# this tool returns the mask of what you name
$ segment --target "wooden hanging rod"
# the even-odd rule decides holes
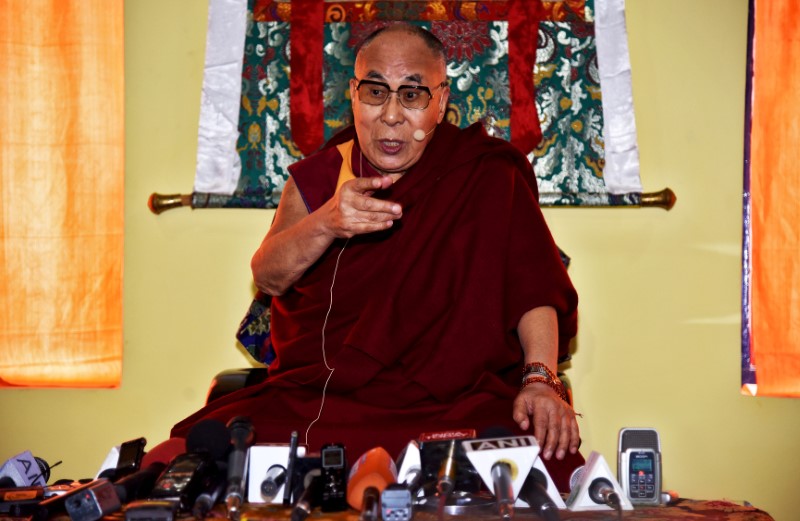
[[[222,206],[209,203],[210,194],[167,194],[152,193],[148,200],[148,206],[154,214],[159,214],[167,210],[180,207],[203,208],[218,208]],[[660,191],[642,193],[638,204],[598,204],[576,205],[568,207],[585,208],[661,208],[665,210],[670,210],[676,202],[676,196],[670,188],[666,188]],[[542,207],[557,207],[566,205],[550,204],[543,204]]]

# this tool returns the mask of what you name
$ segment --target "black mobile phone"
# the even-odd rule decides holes
[[[322,486],[321,511],[326,512],[334,512],[346,510],[348,507],[346,498],[347,484],[345,448],[343,444],[325,444],[321,450],[321,464]]]
[[[144,454],[144,449],[147,442],[143,436],[139,438],[127,441],[121,444],[116,468],[115,476],[120,477],[136,471],[140,469],[141,464]]]

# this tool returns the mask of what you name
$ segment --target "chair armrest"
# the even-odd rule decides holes
[[[215,376],[211,383],[206,400],[206,404],[237,390],[262,382],[267,378],[268,370],[266,367],[251,367],[247,368],[231,369],[222,371]]]

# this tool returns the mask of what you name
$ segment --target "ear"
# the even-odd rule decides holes
[[[351,102],[351,108],[352,110],[353,106],[355,100],[357,96],[357,92],[356,88],[357,84],[354,78],[349,79],[349,90]]]
[[[445,116],[449,99],[450,89],[449,85],[442,88],[442,95],[439,101],[438,113],[437,118],[437,123],[441,123]]]

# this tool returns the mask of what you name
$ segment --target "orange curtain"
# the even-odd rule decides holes
[[[109,387],[120,385],[122,357],[122,271],[123,249],[124,131],[123,0],[0,0],[0,163],[3,177],[0,181],[0,385],[31,386]]]
[[[756,368],[757,394],[771,396],[800,396],[800,23],[800,0],[754,0],[754,39],[753,68],[750,184],[752,207],[752,312],[751,362]]]

